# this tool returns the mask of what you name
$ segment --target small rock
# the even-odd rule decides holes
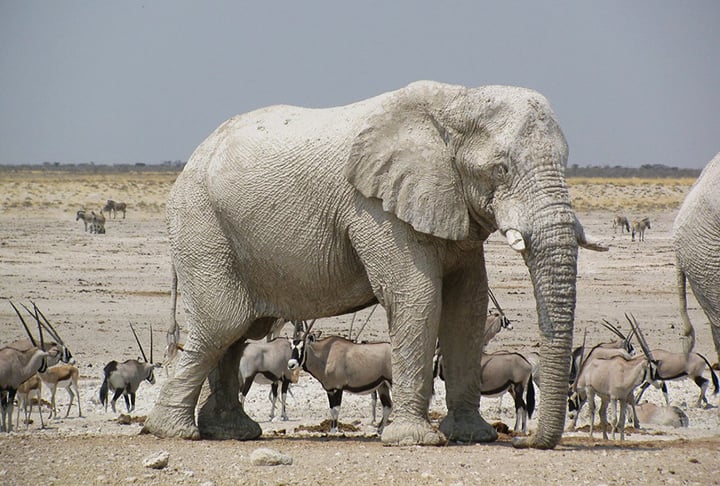
[[[161,469],[165,468],[168,464],[169,458],[169,452],[165,451],[162,451],[158,453],[145,459],[143,463],[145,467],[156,469]]]
[[[269,448],[258,448],[253,451],[250,456],[251,463],[256,466],[266,466],[287,465],[291,465],[293,462],[293,458],[280,452]]]

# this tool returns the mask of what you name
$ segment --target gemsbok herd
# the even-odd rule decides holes
[[[605,319],[600,323],[617,338],[588,348],[584,342],[572,354],[568,392],[569,429],[575,430],[582,407],[587,403],[590,414],[590,436],[595,432],[595,398],[600,399],[599,420],[604,439],[609,431],[624,440],[626,413],[631,412],[633,426],[640,429],[640,422],[665,413],[669,422],[687,426],[687,416],[677,407],[671,407],[666,381],[689,378],[700,388],[695,406],[710,406],[705,393],[712,382],[714,393],[718,393],[718,378],[707,358],[694,351],[694,338],[682,353],[649,348],[636,318],[626,314],[631,330],[627,335]],[[293,321],[293,338],[277,337],[288,320],[277,319],[266,341],[248,341],[242,346],[238,372],[240,404],[244,404],[253,383],[270,383],[270,420],[275,420],[278,397],[280,401],[280,419],[288,420],[287,399],[291,384],[298,383],[300,371],[305,371],[319,383],[327,396],[330,415],[330,433],[339,432],[339,416],[344,392],[371,395],[371,422],[380,434],[387,424],[392,410],[392,378],[390,342],[359,342],[359,336],[368,320],[353,337],[323,336],[313,329],[314,322]],[[82,417],[78,367],[67,346],[38,307],[20,305],[37,324],[38,340],[33,336],[20,310],[10,301],[29,338],[0,347],[0,396],[2,407],[2,430],[11,432],[13,408],[17,399],[16,425],[23,410],[26,427],[31,423],[32,407],[36,404],[41,427],[46,426],[42,414],[42,385],[51,391],[47,420],[57,416],[56,391],[63,387],[68,393],[67,417],[77,399],[78,416]],[[536,388],[541,376],[537,354],[526,355],[510,350],[483,351],[477,360],[481,373],[482,397],[501,397],[507,392],[513,397],[515,414],[513,434],[525,434],[537,402]],[[126,413],[134,412],[137,392],[142,382],[155,383],[155,370],[163,365],[153,362],[153,336],[151,325],[149,360],[132,323],[130,327],[143,359],[112,360],[104,366],[98,402],[115,413],[117,400],[123,395]],[[86,233],[105,234],[106,213],[114,219],[119,211],[126,217],[127,203],[108,200],[99,212],[78,210],[75,220],[83,220]],[[169,374],[173,363],[183,351],[176,321],[177,281],[175,272],[171,292],[172,320],[165,357],[165,375]],[[488,295],[496,310],[487,316],[484,339],[485,347],[503,329],[511,330],[513,326],[490,289]],[[632,241],[644,242],[646,229],[650,229],[650,218],[631,220],[619,214],[613,220],[613,230],[630,233]],[[665,406],[661,407],[639,400],[650,385],[662,390]],[[443,379],[442,349],[438,342],[433,364],[434,378]],[[376,422],[376,404],[378,396],[382,405],[382,418]],[[607,416],[609,406],[615,418],[609,424]],[[641,353],[637,353],[633,340],[638,342]],[[54,340],[46,342],[44,332]]]

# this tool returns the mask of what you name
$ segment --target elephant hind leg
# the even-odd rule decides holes
[[[202,438],[221,440],[229,439],[242,440],[250,440],[258,438],[262,432],[260,426],[247,416],[242,405],[238,399],[239,387],[238,372],[240,359],[245,340],[241,339],[229,347],[219,361],[217,365],[209,374],[206,384],[202,389],[198,414],[198,429]]]
[[[244,418],[245,416],[238,398],[239,388],[238,376],[239,356],[236,348],[241,341],[228,348],[221,348],[220,343],[232,343],[238,340],[237,334],[247,327],[242,325],[227,329],[218,322],[215,326],[205,325],[202,333],[198,332],[200,325],[193,326],[178,361],[175,374],[164,384],[154,407],[148,416],[144,425],[143,432],[150,433],[159,437],[175,437],[196,440],[202,438],[226,438],[214,425],[220,417],[229,418],[219,412],[227,408]],[[198,413],[198,423],[195,422],[196,409],[206,378],[209,380],[210,388],[206,394],[203,406],[205,413]],[[212,409],[218,410],[218,419],[212,419],[207,412]],[[231,365],[227,360],[236,361],[231,377],[227,376]],[[203,420],[205,423],[205,435],[201,433]],[[227,430],[233,430],[232,425],[228,423]],[[243,437],[248,434],[238,434]]]

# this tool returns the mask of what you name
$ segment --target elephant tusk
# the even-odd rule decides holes
[[[511,248],[519,252],[525,250],[526,246],[522,234],[518,230],[514,229],[508,229],[505,234],[508,243]]]

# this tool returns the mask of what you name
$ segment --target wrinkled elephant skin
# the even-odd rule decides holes
[[[238,384],[232,345],[258,333],[270,318],[309,319],[338,315],[379,302],[386,310],[392,347],[394,418],[381,436],[385,445],[442,444],[448,441],[493,441],[497,433],[479,416],[480,370],[474,364],[481,351],[487,304],[487,279],[483,243],[493,231],[500,231],[524,258],[536,291],[544,385],[538,431],[522,445],[554,447],[563,431],[575,302],[577,243],[593,248],[572,211],[564,177],[568,146],[545,97],[533,91],[514,87],[491,86],[472,89],[424,81],[347,106],[324,109],[275,106],[234,117],[223,124],[198,147],[174,185],[167,206],[171,254],[186,308],[189,332],[176,375],[165,384],[144,429],[159,436],[248,439],[258,432],[236,401]],[[428,423],[427,412],[431,393],[432,357],[438,338],[445,361],[448,415],[438,431]],[[201,388],[207,377],[209,393],[194,420]]]

